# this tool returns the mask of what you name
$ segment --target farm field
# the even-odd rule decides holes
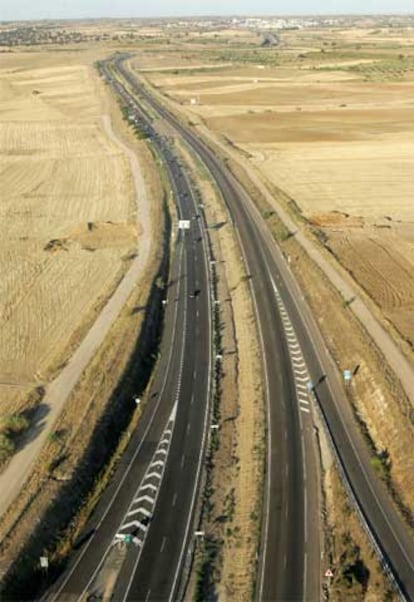
[[[132,178],[127,158],[119,147],[107,137],[103,127],[102,116],[105,111],[102,90],[91,74],[92,66],[86,55],[75,57],[62,52],[58,54],[18,53],[3,56],[0,71],[0,227],[0,262],[3,267],[0,291],[2,322],[0,328],[0,389],[2,396],[2,413],[21,412],[28,391],[45,382],[66,360],[126,270],[137,246],[137,232]]]
[[[13,562],[36,532],[55,538],[53,522],[48,520],[50,500],[67,487],[67,475],[75,475],[96,433],[118,402],[131,398],[133,378],[118,395],[144,319],[143,311],[161,259],[164,193],[158,166],[146,141],[136,136],[97,76],[92,63],[117,51],[134,53],[130,62],[153,84],[177,104],[194,128],[207,135],[207,127],[230,152],[229,168],[250,166],[259,183],[266,182],[281,206],[291,209],[302,232],[309,232],[329,250],[329,266],[338,260],[377,306],[377,311],[405,338],[404,348],[414,345],[414,176],[414,38],[409,28],[384,28],[367,18],[366,28],[315,28],[280,31],[278,45],[263,46],[263,30],[250,28],[236,30],[216,24],[115,21],[64,23],[31,28],[18,39],[35,41],[33,46],[14,46],[0,54],[0,260],[5,268],[0,285],[0,308],[4,319],[0,327],[0,424],[32,407],[29,437],[16,434],[17,452],[1,475],[7,479],[17,465],[26,466],[30,448],[25,441],[32,436],[41,450],[22,492],[0,521],[2,566]],[[214,503],[209,529],[223,541],[223,554],[217,557],[219,591],[245,598],[253,570],[261,494],[263,429],[260,405],[260,371],[255,353],[254,320],[231,223],[209,231],[218,252],[219,293],[232,303],[223,305],[223,341],[226,348],[222,394],[220,446],[213,465]],[[349,319],[349,307],[317,269],[296,238],[277,231],[278,219],[251,186],[253,197],[283,249],[324,334],[337,367],[359,366],[352,401],[376,448],[389,453],[391,484],[406,507],[412,507],[412,427],[393,379],[363,328]],[[71,371],[72,361],[68,361],[123,276],[145,257],[145,248],[149,258],[145,272],[79,380],[54,423],[63,395],[49,386],[42,404],[42,386]],[[345,520],[344,531],[337,530],[336,555],[341,563],[352,543],[346,503],[335,489],[331,494],[335,528]],[[196,161],[190,169],[207,202],[209,221],[225,223],[227,215]],[[88,496],[85,509],[71,522],[57,555],[65,556],[96,500]],[[375,558],[363,549],[372,576],[364,599],[376,599],[383,586]],[[139,202],[142,192],[152,223],[158,226],[150,232]],[[357,524],[355,542],[366,544]],[[140,157],[135,170],[129,151]],[[73,489],[74,501],[86,492]],[[346,596],[362,599],[353,589]]]
[[[283,32],[280,47],[257,50],[246,48],[221,54],[222,59],[233,57],[232,65],[219,70],[207,69],[154,71],[145,75],[156,86],[184,108],[194,122],[203,124],[242,151],[265,180],[287,193],[310,226],[321,232],[325,243],[412,348],[414,341],[414,187],[414,38],[409,31],[368,28],[348,30],[311,30]]]

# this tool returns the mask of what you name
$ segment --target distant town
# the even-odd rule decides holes
[[[303,16],[276,16],[272,17],[258,16],[200,17],[145,19],[114,19],[71,21],[4,22],[0,22],[0,47],[9,47],[35,45],[72,44],[103,41],[132,42],[140,38],[149,38],[158,36],[159,27],[183,33],[187,30],[204,32],[225,30],[229,29],[251,31],[260,33],[272,31],[284,31],[312,28],[370,27],[395,28],[414,28],[414,13],[411,15],[387,15],[375,16],[371,15]],[[114,22],[120,27],[114,33],[113,26]],[[66,29],[70,22],[70,30]]]

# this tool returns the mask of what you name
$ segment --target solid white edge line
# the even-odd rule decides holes
[[[185,340],[187,332],[187,319],[188,297],[188,281],[186,276],[184,285],[185,287],[184,297],[185,301],[184,308],[182,343],[180,363],[180,370],[179,381],[182,373],[183,366],[183,362],[185,347]],[[142,553],[138,554],[125,591],[122,600],[125,602],[128,598],[128,596],[137,568],[140,558],[141,554]],[[187,251],[185,251],[185,257],[187,262],[188,256]],[[161,482],[157,492],[157,499],[161,486]],[[177,399],[175,408],[179,405],[178,404],[178,397]],[[172,440],[172,435],[170,440]],[[141,549],[142,551],[143,545]]]
[[[266,497],[264,512],[264,526],[261,532],[261,539],[260,543],[262,546],[261,570],[258,579],[259,600],[262,600],[264,581],[264,576],[266,563],[270,508],[271,464],[272,431],[270,426],[271,422],[270,411],[270,390],[268,373],[267,368],[267,356],[265,348],[262,326],[259,317],[259,313],[256,296],[251,279],[249,279],[249,284],[256,317],[256,327],[258,331],[263,361],[262,365],[265,381],[265,396],[267,431],[266,435],[267,455],[267,463],[266,467],[267,479],[267,490],[265,491]],[[247,273],[251,273],[249,265],[241,239],[237,228],[235,230],[236,234],[242,254]]]
[[[105,519],[128,475],[145,441],[159,407],[165,388],[173,351],[173,345],[171,345],[169,355],[166,371],[162,387],[152,414],[139,445],[134,453],[128,466],[120,482],[108,504],[106,509],[96,527],[96,531],[98,530]],[[51,602],[57,602],[61,592],[73,574],[93,540],[94,536],[90,539],[74,565],[63,583],[51,599]],[[182,244],[180,251],[178,275],[178,297],[181,287],[182,262],[184,247]],[[93,579],[103,563],[112,546],[112,540],[107,548],[104,555],[94,573]],[[176,303],[174,313],[174,323],[172,335],[172,340],[175,340],[175,335],[178,311],[178,305]],[[92,581],[90,579],[84,592]],[[84,591],[78,599],[80,601]]]
[[[204,417],[204,423],[202,444],[200,450],[199,460],[194,486],[190,510],[188,517],[182,548],[173,583],[168,600],[172,602],[180,572],[191,523],[193,519],[193,514],[197,491],[204,458],[206,440],[208,428],[207,427],[209,419],[210,409],[211,382],[212,358],[213,351],[212,346],[213,342],[212,333],[212,327],[211,284],[209,267],[209,249],[204,228],[200,227],[203,244],[203,252],[206,274],[207,283],[209,291],[207,298],[207,311],[209,327],[209,348],[210,352],[209,357],[208,376],[207,381],[208,385],[206,398],[207,400]],[[191,200],[193,201],[195,211],[197,211],[197,205],[193,196],[191,187],[189,186],[186,173],[183,173],[189,187]]]

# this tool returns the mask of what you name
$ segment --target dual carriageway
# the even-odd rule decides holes
[[[383,564],[401,597],[414,600],[414,544],[383,486],[373,474],[368,451],[351,413],[340,382],[311,313],[285,261],[250,198],[216,154],[164,106],[126,69],[123,56],[103,63],[104,77],[131,110],[141,131],[147,135],[166,166],[180,218],[191,220],[191,230],[177,233],[159,361],[148,404],[115,477],[92,520],[92,534],[48,599],[76,599],[93,592],[99,575],[116,537],[130,535],[133,541],[123,562],[114,594],[117,600],[175,600],[182,596],[188,571],[210,421],[211,375],[215,360],[213,345],[214,262],[206,233],[206,219],[181,163],[177,159],[167,138],[157,131],[157,122],[165,123],[204,164],[221,193],[239,240],[250,281],[262,349],[267,415],[267,454],[261,543],[258,563],[257,598],[261,600],[320,600],[324,569],[320,528],[319,472],[314,412],[320,413],[350,493]]]

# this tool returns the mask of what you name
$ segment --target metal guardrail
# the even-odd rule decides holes
[[[402,590],[395,575],[392,567],[382,550],[372,530],[367,521],[357,497],[348,478],[346,471],[334,440],[327,421],[315,387],[315,385],[312,389],[313,396],[315,400],[315,406],[322,423],[324,427],[324,431],[327,436],[328,442],[332,451],[345,489],[359,518],[373,550],[377,556],[382,567],[390,583],[402,602],[410,602]]]

